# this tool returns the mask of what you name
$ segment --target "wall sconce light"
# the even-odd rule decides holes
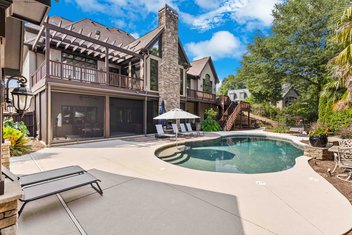
[[[12,76],[7,79],[7,82],[5,88],[5,102],[8,104],[12,103],[11,104],[16,111],[18,113],[23,115],[25,111],[26,111],[30,108],[33,95],[32,91],[26,87],[27,79],[23,76]],[[12,80],[17,80],[20,86],[13,89],[11,93],[12,97],[12,100],[10,100],[9,95],[9,82]]]

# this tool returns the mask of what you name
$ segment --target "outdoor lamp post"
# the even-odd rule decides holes
[[[12,5],[8,8],[7,12],[7,16],[10,16],[19,20],[29,22],[40,26],[46,17],[51,5],[51,0],[12,0]]]
[[[18,113],[23,115],[25,111],[26,111],[30,108],[33,95],[33,94],[30,89],[29,90],[26,86],[27,80],[24,76],[12,76],[7,79],[6,88],[5,86],[6,91],[5,96],[5,102],[12,105],[16,111]],[[12,93],[11,91],[12,97],[12,101],[10,100],[9,93],[9,82],[12,80],[18,80],[18,82],[20,86],[13,89]]]

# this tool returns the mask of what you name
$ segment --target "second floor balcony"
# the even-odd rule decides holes
[[[201,91],[191,89],[187,89],[187,99],[190,100],[198,101],[209,102],[211,103],[216,101],[216,94],[209,93]]]
[[[134,78],[127,76],[119,74],[91,68],[81,67],[69,64],[59,62],[55,61],[49,61],[49,69],[47,69],[47,63],[43,62],[35,72],[31,76],[33,86],[42,80],[47,78],[51,79],[55,79],[63,81],[71,81],[83,84],[95,84],[102,85],[127,89],[140,90],[144,90],[144,80],[139,78]]]

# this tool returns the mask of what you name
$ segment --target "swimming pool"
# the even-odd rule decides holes
[[[240,173],[249,174],[275,172],[282,171],[291,168],[295,165],[295,159],[299,156],[303,156],[303,151],[292,144],[288,142],[262,137],[240,136],[221,137],[216,140],[212,140],[186,143],[185,145],[169,147],[157,151],[155,156],[167,162],[184,167],[199,170],[217,172]]]

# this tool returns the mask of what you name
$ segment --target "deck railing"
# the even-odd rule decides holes
[[[34,85],[42,79],[47,78],[45,77],[52,78],[62,80],[75,81],[83,83],[99,84],[104,85],[129,89],[142,90],[144,89],[144,79],[134,78],[130,77],[119,74],[108,72],[101,70],[90,68],[82,67],[50,60],[49,65],[49,70],[47,74],[46,73],[45,62],[39,66],[39,68],[35,71],[31,77],[32,79],[32,85]]]
[[[187,97],[195,99],[202,101],[214,101],[215,103],[216,95],[214,94],[208,93],[196,90],[191,89],[187,89]]]

